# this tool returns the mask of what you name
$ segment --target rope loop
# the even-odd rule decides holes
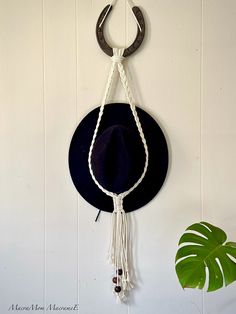
[[[89,150],[88,159],[88,163],[90,174],[94,182],[98,187],[102,191],[107,195],[113,197],[117,195],[117,194],[107,190],[99,183],[95,176],[92,168],[91,159],[94,145],[104,110],[105,105],[109,96],[113,81],[115,72],[118,68],[119,75],[132,113],[144,148],[145,156],[145,162],[142,174],[135,184],[128,190],[120,194],[123,198],[131,193],[142,181],[147,171],[148,165],[149,156],[148,149],[145,137],[136,109],[133,96],[130,88],[128,82],[124,67],[122,63],[124,59],[123,55],[124,51],[124,48],[113,48],[112,66],[109,74],[104,96],[102,102],[93,136]]]

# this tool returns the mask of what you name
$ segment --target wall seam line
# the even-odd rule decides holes
[[[75,62],[76,66],[75,81],[75,120],[76,126],[78,123],[78,1],[80,0],[75,0]],[[76,193],[76,202],[77,222],[77,304],[79,304],[79,196],[77,192]],[[77,313],[79,313],[79,309],[78,308]]]
[[[45,15],[45,4],[44,0],[42,0],[42,91],[43,113],[43,118],[44,140],[44,293],[43,291],[44,297],[44,313],[46,313],[47,303],[47,276],[46,272],[47,268],[47,252],[46,247],[47,249],[47,206],[46,193],[47,189],[46,174],[46,142],[46,111],[45,90],[45,82],[46,80],[45,69],[45,18],[44,13]]]
[[[203,116],[203,82],[202,78],[203,74],[203,36],[204,26],[203,22],[204,14],[203,16],[204,10],[204,2],[205,1],[201,0],[201,27],[200,25],[201,32],[200,30],[201,41],[200,46],[201,44],[200,55],[200,188],[201,208],[201,219],[203,222],[204,218],[204,203],[203,194],[204,196],[203,187],[203,120],[202,122]],[[202,313],[204,314],[205,312],[205,294],[203,289],[202,294]]]

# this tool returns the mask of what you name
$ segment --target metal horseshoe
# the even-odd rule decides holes
[[[112,5],[107,5],[103,10],[100,15],[97,22],[96,27],[96,35],[98,43],[100,47],[108,56],[112,57],[113,55],[113,49],[106,41],[104,34],[104,28],[105,22],[108,16],[112,9]],[[139,25],[137,27],[137,33],[136,37],[134,41],[129,47],[124,50],[124,52],[123,56],[126,57],[130,56],[132,54],[139,48],[143,41],[145,34],[145,23],[143,15],[140,9],[136,6],[135,5],[132,9],[132,10],[137,20]]]

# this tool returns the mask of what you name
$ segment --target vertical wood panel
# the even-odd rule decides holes
[[[23,305],[34,304],[43,304],[44,270],[44,139],[43,116],[42,81],[42,9],[40,1],[30,0],[14,1],[10,0],[2,1],[0,3],[0,105],[1,109],[0,120],[0,196],[1,210],[0,228],[1,232],[0,241],[0,313],[7,313],[9,307],[13,304]]]
[[[77,221],[77,207],[76,194],[70,178],[68,167],[68,152],[71,137],[76,120],[76,25],[75,4],[74,0],[67,1],[63,0],[44,0],[45,60],[45,130],[46,134],[45,141],[46,153],[45,157],[46,165],[46,270],[46,294],[47,304],[55,304],[63,306],[71,306],[78,302],[77,297],[77,279],[78,247],[77,234],[78,230]]]
[[[235,166],[236,156],[236,127],[235,122],[236,106],[235,108],[236,98],[235,84],[236,78],[236,65],[235,61],[236,49],[236,39],[235,35],[236,23],[235,17],[236,13],[236,4],[234,0],[220,1],[215,1],[209,0],[204,2],[204,34],[203,75],[203,170],[204,196],[204,218],[216,225],[223,228],[231,241],[236,241],[236,235],[235,229],[236,213],[235,209],[236,199],[235,189],[236,179],[236,170]],[[217,292],[207,294],[205,299],[206,307],[206,313],[229,314],[234,313],[236,305],[235,294],[236,285],[235,283],[230,286]]]

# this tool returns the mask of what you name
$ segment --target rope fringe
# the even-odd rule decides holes
[[[114,266],[115,274],[115,285],[116,283],[115,291],[119,300],[122,301],[125,299],[125,291],[130,290],[133,286],[130,280],[129,257],[129,229],[128,223],[127,216],[123,208],[123,197],[119,195],[114,197],[113,196],[114,210],[112,216],[112,230],[111,235],[110,246],[108,255],[108,259],[110,263]],[[117,293],[116,291],[116,287],[120,287],[121,291]]]

